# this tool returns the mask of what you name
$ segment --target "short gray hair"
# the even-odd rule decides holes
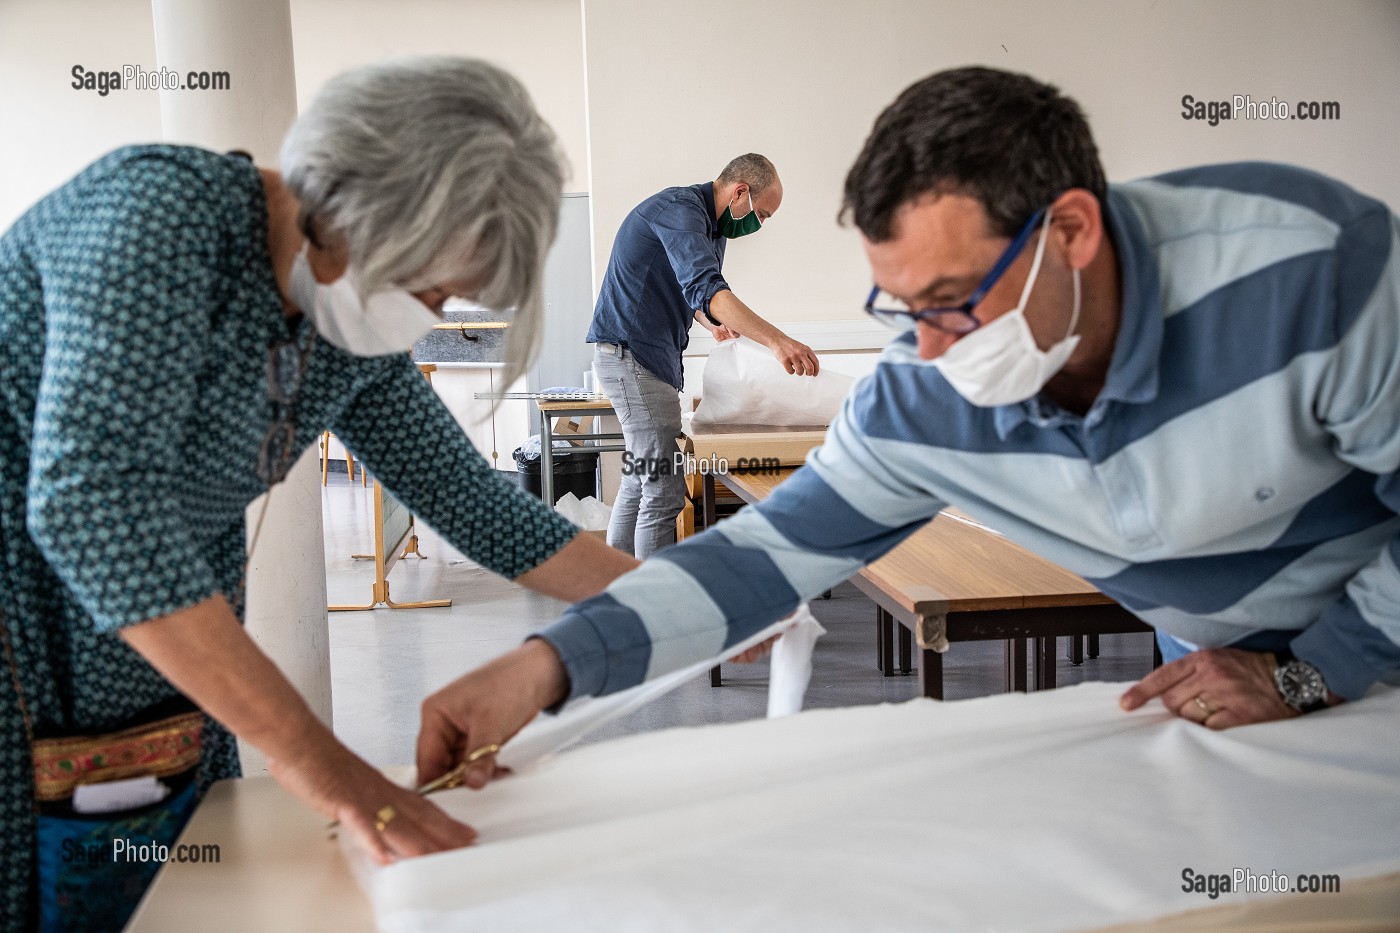
[[[458,279],[481,283],[476,302],[498,310],[514,309],[505,385],[510,385],[527,367],[538,347],[543,315],[542,283],[544,259],[557,231],[564,168],[554,133],[538,114],[523,84],[500,68],[480,60],[438,56],[401,58],[354,69],[332,79],[297,120],[284,140],[280,160],[284,181],[301,202],[302,226],[314,243],[316,233],[343,236],[365,293],[393,285],[417,291]]]
[[[755,153],[747,153],[730,160],[717,179],[721,184],[746,183],[754,196],[758,196],[777,180],[777,172],[771,161],[762,155]]]

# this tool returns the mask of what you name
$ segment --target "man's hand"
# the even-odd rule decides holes
[[[815,353],[811,348],[790,338],[784,337],[772,344],[772,351],[775,357],[784,367],[789,374],[814,376],[818,373],[820,365]]]
[[[694,320],[701,324],[712,336],[716,341],[721,342],[741,336],[739,332],[723,324],[712,323],[708,316],[699,310],[694,313]]]
[[[418,784],[425,783],[449,771],[474,751],[490,745],[503,745],[542,710],[562,700],[568,694],[568,675],[553,646],[541,639],[531,639],[522,646],[451,683],[426,699],[422,706],[422,723],[417,745]],[[479,758],[464,774],[464,783],[476,790],[486,785],[498,772],[494,754]]]
[[[775,635],[730,658],[729,662],[742,664],[753,663],[762,659],[771,653],[773,646],[781,635]]]
[[[1274,655],[1227,648],[1199,650],[1155,670],[1123,694],[1119,705],[1125,710],[1137,709],[1154,697],[1160,697],[1165,707],[1180,717],[1217,730],[1245,724],[1292,718],[1301,714],[1285,702],[1275,686],[1273,675],[1275,664]]]

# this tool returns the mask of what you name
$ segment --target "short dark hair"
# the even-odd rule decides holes
[[[777,172],[771,161],[764,156],[756,153],[746,153],[731,160],[716,179],[722,184],[735,183],[746,183],[754,196],[758,196],[777,180]]]
[[[1078,104],[1055,87],[1025,75],[984,67],[966,67],[938,72],[911,85],[880,115],[846,179],[840,220],[852,219],[869,241],[880,242],[890,239],[893,215],[900,207],[926,193],[962,193],[976,198],[983,206],[997,235],[1012,236],[1035,213],[1069,188],[1086,188],[1103,203],[1108,187],[1088,123]]]

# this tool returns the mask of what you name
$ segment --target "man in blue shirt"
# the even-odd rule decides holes
[[[428,699],[419,753],[425,781],[453,762],[451,750],[503,741],[539,711],[570,697],[614,692],[720,652],[883,555],[949,503],[1095,584],[1162,634],[1167,662],[1123,694],[1125,710],[1157,699],[1173,714],[1213,729],[1293,717],[1362,698],[1376,682],[1400,683],[1400,222],[1386,205],[1316,172],[1267,162],[1206,166],[1109,186],[1079,105],[1034,78],[986,68],[961,68],[932,75],[910,87],[881,115],[846,181],[845,210],[860,230],[875,283],[865,310],[908,331],[891,342],[875,372],[852,391],[823,445],[765,501],[646,562],[515,651]],[[490,778],[489,762],[467,778],[476,787]]]
[[[727,240],[756,232],[780,207],[784,190],[769,159],[752,152],[733,159],[715,181],[664,190],[646,199],[629,213],[619,229],[586,341],[595,344],[594,370],[600,387],[612,402],[621,423],[627,449],[621,486],[614,505],[607,543],[642,558],[675,541],[675,521],[684,503],[684,480],[672,468],[681,423],[682,351],[687,347],[692,319],[699,322],[721,341],[741,334],[769,348],[790,374],[815,375],[819,365],[814,353],[759,317],[734,295],[721,273]]]

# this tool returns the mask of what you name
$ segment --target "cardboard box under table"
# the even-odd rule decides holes
[[[682,451],[694,458],[696,464],[724,462],[724,473],[735,473],[746,470],[768,470],[800,466],[810,451],[822,443],[827,429],[823,426],[781,427],[758,425],[726,425],[701,428],[688,427],[680,440]],[[688,473],[688,491],[692,499],[699,499],[701,505],[698,525],[709,528],[715,523],[716,470]],[[699,485],[699,495],[695,495],[694,485]]]

